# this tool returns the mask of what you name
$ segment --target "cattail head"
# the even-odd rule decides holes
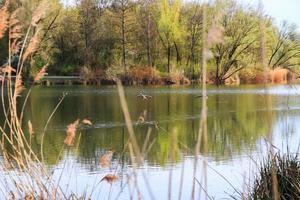
[[[29,119],[28,124],[28,131],[31,137],[34,133],[33,128],[31,121]]]
[[[8,8],[8,2],[7,0],[2,8],[0,8],[0,38],[2,38],[8,27],[8,23],[9,15],[7,8]]]
[[[48,66],[48,64],[47,64],[43,66],[39,72],[38,72],[34,78],[34,82],[36,83],[40,81],[47,73],[46,73]]]
[[[79,119],[76,120],[76,121],[68,125],[67,128],[66,134],[67,134],[65,139],[64,142],[65,144],[69,146],[73,145],[73,143],[75,136],[76,131],[79,124]]]

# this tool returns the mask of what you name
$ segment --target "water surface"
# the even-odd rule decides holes
[[[92,195],[93,199],[105,198],[114,199],[137,199],[139,193],[143,199],[168,199],[169,189],[173,199],[190,199],[193,186],[194,150],[198,135],[201,106],[201,98],[196,97],[202,93],[200,87],[125,87],[126,97],[138,144],[146,152],[144,164],[136,168],[132,166],[129,152],[126,146],[129,138],[121,109],[116,86],[104,86],[96,87],[74,86],[45,87],[39,86],[34,88],[28,102],[25,112],[24,123],[31,119],[36,133],[32,140],[32,146],[38,153],[41,145],[41,133],[50,115],[63,94],[67,95],[51,120],[46,133],[44,144],[44,157],[48,167],[58,177],[62,170],[64,174],[60,183],[70,191],[79,194],[96,188]],[[251,184],[257,165],[263,158],[266,152],[267,138],[271,139],[272,144],[282,151],[286,151],[286,144],[290,146],[290,151],[295,151],[299,144],[300,130],[297,125],[300,117],[300,86],[274,86],[266,88],[258,86],[243,86],[239,87],[209,87],[207,103],[208,107],[208,134],[206,142],[202,142],[196,177],[200,184],[196,184],[197,198],[205,195],[204,191],[199,192],[202,186],[209,195],[217,199],[227,198],[231,195],[237,195],[233,187],[241,191],[247,186]],[[88,118],[93,122],[93,126],[81,126],[78,131],[74,146],[70,148],[62,145],[66,134],[66,126],[77,119]],[[99,165],[99,157],[109,150],[114,150],[113,162],[111,167],[103,168]],[[115,173],[121,178],[111,185],[100,181],[107,173]],[[139,117],[145,111],[147,124],[135,124]],[[151,96],[149,102],[136,97],[141,92]],[[138,187],[131,179],[136,172]],[[148,144],[144,145],[149,130],[151,130]],[[176,140],[176,145],[171,143]]]

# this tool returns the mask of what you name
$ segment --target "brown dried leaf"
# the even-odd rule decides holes
[[[113,174],[108,174],[102,178],[101,181],[105,180],[107,182],[111,184],[119,179],[119,177]]]
[[[48,66],[48,64],[44,65],[34,78],[34,81],[35,83],[40,81],[47,73],[46,73]]]
[[[100,166],[103,167],[109,167],[111,164],[112,157],[113,155],[113,151],[107,151],[105,154],[100,157]]]
[[[67,129],[66,134],[67,134],[65,139],[64,142],[66,145],[71,146],[73,145],[73,143],[75,136],[76,131],[79,124],[79,119],[77,119],[77,120],[67,126]]]
[[[92,126],[92,122],[91,121],[87,119],[83,119],[81,122],[86,125]]]
[[[32,124],[30,120],[28,122],[28,130],[31,137],[34,133]]]

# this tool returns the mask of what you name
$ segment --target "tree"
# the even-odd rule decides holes
[[[148,66],[154,67],[155,61],[156,56],[155,55],[156,49],[157,31],[155,19],[154,17],[155,13],[155,6],[154,1],[150,0],[146,0],[140,4],[137,14],[139,16],[137,17],[138,27],[136,33],[138,40],[137,45],[138,47],[136,56],[138,61],[143,60],[147,60],[143,64],[147,63],[147,67]],[[146,58],[144,58],[145,56],[146,54]]]
[[[133,32],[134,18],[132,11],[134,8],[135,4],[129,0],[114,0],[112,5],[112,9],[117,19],[117,26],[120,30],[121,51],[122,65],[125,75],[127,72],[127,54],[128,50],[127,49],[130,42],[130,38],[129,34]]]
[[[216,46],[212,48],[213,56],[216,67],[215,72],[215,79],[214,81],[216,85],[223,84],[225,80],[237,72],[243,69],[247,65],[241,65],[245,57],[249,56],[248,52],[251,48],[257,41],[258,35],[257,37],[258,18],[253,12],[244,10],[233,1],[226,1],[222,6],[224,12],[221,17],[220,22],[224,29],[225,41],[216,45]],[[216,13],[212,13],[212,15],[216,15]]]
[[[101,15],[101,7],[98,7],[98,1],[96,0],[81,0],[80,3],[79,7],[80,19],[80,33],[82,34],[84,43],[85,57],[84,62],[85,60],[85,65],[89,66],[94,65],[95,56],[92,47],[95,34],[95,23]]]
[[[272,51],[268,61],[268,65],[273,69],[277,67],[282,67],[289,68],[300,64],[299,60],[300,52],[300,45],[299,34],[298,36],[296,32],[296,28],[294,25],[290,25],[286,22],[284,22],[280,28],[275,32],[275,41],[272,46],[271,49]]]
[[[195,66],[198,62],[199,63],[201,52],[201,46],[202,26],[202,16],[203,18],[202,11],[202,7],[201,5],[192,3],[186,6],[183,13],[186,17],[186,30],[187,28],[186,34],[187,48],[188,50],[186,62],[186,67],[190,67],[189,68],[190,79],[193,79],[195,76]]]
[[[167,1],[169,0],[159,0],[158,2],[159,10],[158,23],[157,21],[158,26],[158,30],[161,41],[166,51],[167,57],[167,72],[170,73],[171,48],[173,46],[178,50],[176,47],[176,42],[177,42],[181,39],[182,31],[180,24],[180,23],[181,1],[179,0]]]

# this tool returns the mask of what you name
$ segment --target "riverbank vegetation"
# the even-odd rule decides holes
[[[139,84],[161,84],[201,82],[200,77],[201,69],[203,34],[214,26],[212,37],[222,38],[222,42],[213,45],[209,53],[210,58],[207,69],[207,82],[214,84],[262,83],[261,77],[268,76],[268,82],[275,83],[286,83],[297,78],[300,61],[300,38],[295,25],[285,22],[275,24],[275,20],[269,16],[264,14],[261,8],[251,7],[231,0],[221,1],[215,1],[209,4],[207,17],[209,26],[204,29],[202,23],[203,4],[196,2],[184,2],[180,0],[175,0],[171,2],[164,0],[142,1],[120,0],[98,0],[62,1],[57,0],[46,3],[50,10],[42,21],[40,29],[33,29],[30,34],[38,34],[40,46],[30,57],[26,62],[25,75],[32,78],[42,66],[49,62],[48,74],[53,75],[79,75],[88,80],[100,79],[107,83],[111,83],[116,78],[121,78],[124,83]],[[23,24],[28,24],[33,10],[38,4],[39,0],[11,0],[10,10],[20,7],[16,16]],[[4,36],[0,42],[0,61],[2,65],[7,62],[8,34],[3,32]],[[264,22],[264,38],[265,47],[264,54],[269,71],[265,72],[264,67],[259,63],[262,53],[260,48],[262,35],[260,21]],[[274,69],[284,69],[289,71],[275,74]],[[13,62],[18,59],[19,51],[13,58]],[[26,29],[21,28],[21,34],[26,34]]]
[[[300,199],[300,190],[299,186],[300,182],[300,161],[297,154],[293,155],[294,154],[288,154],[282,155],[277,153],[276,155],[268,157],[261,165],[252,190],[250,194],[249,199],[253,200],[260,199]],[[277,180],[275,182],[273,177]]]

